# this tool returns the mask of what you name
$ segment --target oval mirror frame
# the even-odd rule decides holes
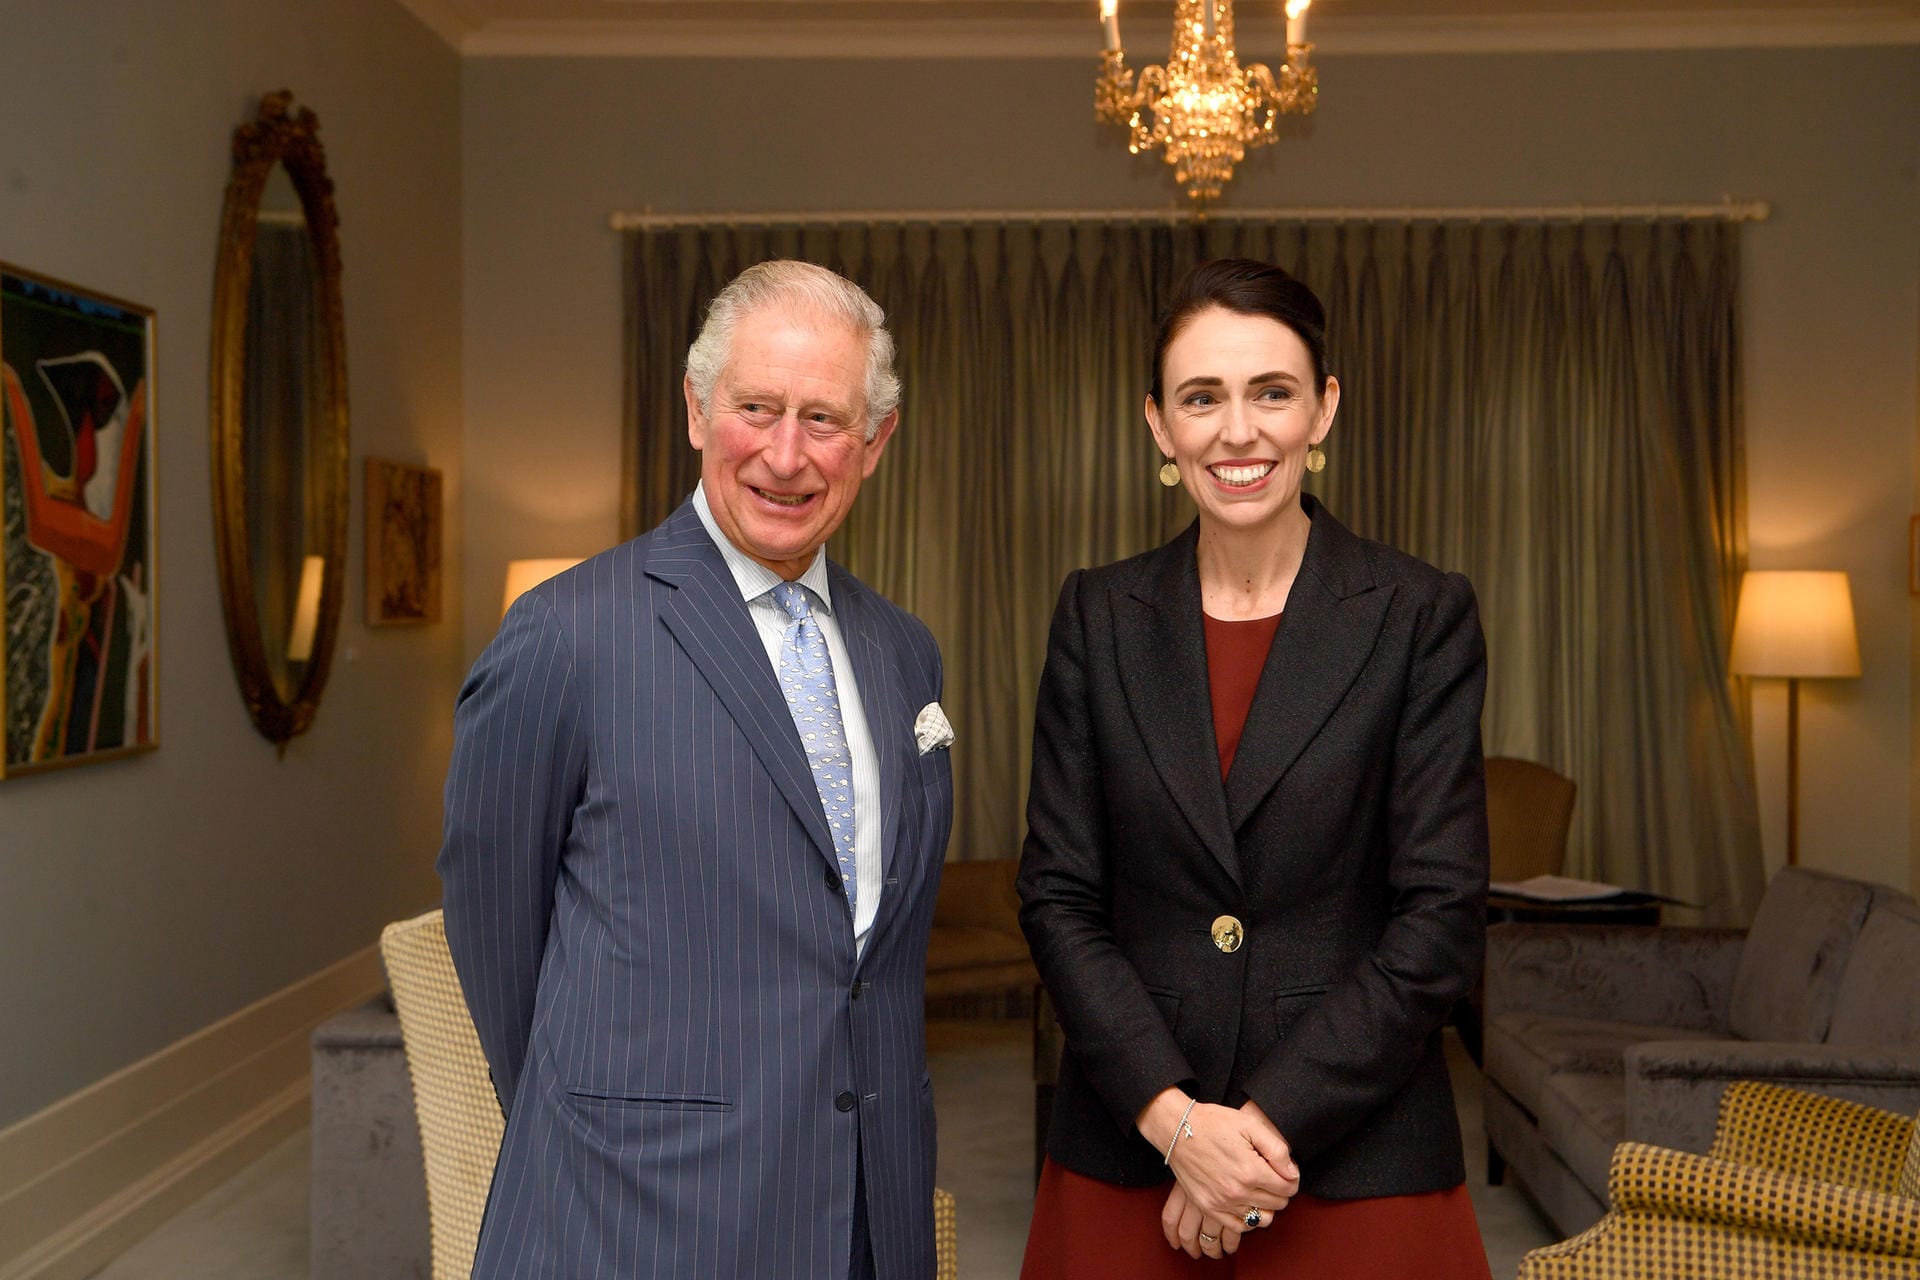
[[[329,673],[343,601],[350,497],[347,391],[338,222],[315,115],[305,107],[293,111],[291,92],[283,90],[263,97],[256,120],[235,130],[218,247],[212,317],[211,382],[212,497],[223,610],[230,651],[242,696],[256,729],[284,752],[287,741],[310,727]],[[301,200],[318,274],[316,283],[318,412],[314,426],[325,438],[310,456],[317,458],[323,525],[316,540],[325,560],[311,655],[289,701],[276,686],[262,638],[248,534],[245,455],[248,303],[260,201],[274,164],[283,164]]]

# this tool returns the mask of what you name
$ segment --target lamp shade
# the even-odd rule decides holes
[[[514,560],[509,563],[502,609],[502,615],[522,593],[580,562],[579,556]]]
[[[1731,671],[1739,675],[1770,677],[1856,677],[1861,669],[1848,574],[1838,571],[1751,571],[1744,575],[1738,604],[1731,653]]]

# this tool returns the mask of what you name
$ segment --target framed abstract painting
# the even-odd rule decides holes
[[[157,746],[154,479],[154,311],[141,306],[0,263],[0,449],[3,465],[4,527],[0,584],[4,591],[4,621],[0,628],[0,718],[5,722],[0,776],[126,755]]]

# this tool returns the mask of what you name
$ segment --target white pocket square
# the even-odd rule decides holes
[[[954,733],[951,725],[938,702],[932,702],[922,708],[916,717],[914,730],[919,753],[923,755],[936,750],[947,748],[954,740]]]

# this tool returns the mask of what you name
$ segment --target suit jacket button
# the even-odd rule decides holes
[[[1237,951],[1244,941],[1244,927],[1238,919],[1231,915],[1221,915],[1212,922],[1211,934],[1214,944],[1221,952],[1230,954]]]
[[[849,1091],[842,1091],[835,1097],[835,1106],[841,1113],[852,1111],[856,1103],[855,1095]]]
[[[825,874],[825,885],[834,892],[844,892],[841,876],[836,870],[830,867]]]

